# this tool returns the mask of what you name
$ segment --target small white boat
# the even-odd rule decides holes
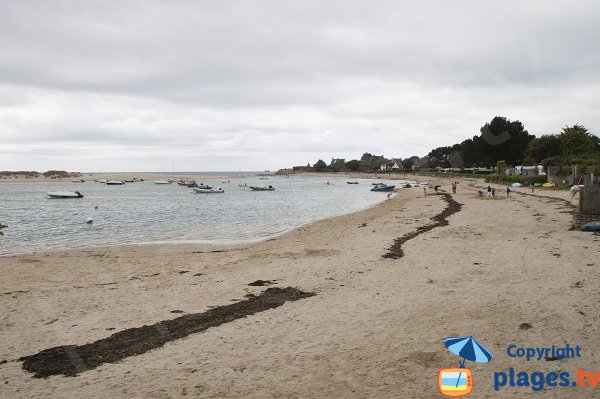
[[[193,188],[195,193],[205,193],[209,194],[216,193],[225,193],[223,192],[225,191],[220,188],[216,189],[210,188],[205,188],[195,187]]]
[[[83,183],[86,181],[82,179],[75,179],[77,180],[73,180],[70,182],[75,183]]]
[[[83,198],[83,195],[78,191],[73,192],[67,191],[58,191],[54,192],[49,192],[47,193],[48,197],[53,198]]]
[[[155,183],[153,184],[171,184],[171,182],[166,180],[158,180],[153,182]]]
[[[276,189],[270,185],[268,187],[254,186],[249,186],[249,188],[253,191],[273,191]]]
[[[107,185],[123,185],[125,184],[124,181],[120,180],[111,180],[106,182]]]

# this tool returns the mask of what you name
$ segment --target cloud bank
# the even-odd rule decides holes
[[[600,54],[595,43],[600,35],[600,3],[592,1],[569,2],[563,1],[432,1],[425,4],[406,1],[326,1],[236,0],[228,1],[139,1],[115,2],[42,1],[0,3],[0,169],[61,169],[87,171],[168,171],[174,161],[179,171],[274,169],[334,157],[356,158],[365,151],[396,157],[425,154],[432,148],[459,142],[478,133],[479,127],[497,115],[522,121],[531,134],[555,133],[568,124],[581,123],[597,134],[600,127]]]

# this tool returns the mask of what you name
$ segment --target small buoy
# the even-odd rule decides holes
[[[86,222],[87,224],[91,224],[93,223],[93,219],[91,217],[89,218],[88,218]]]

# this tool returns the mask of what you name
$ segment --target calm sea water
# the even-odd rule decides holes
[[[109,186],[91,181],[83,183],[59,182],[0,183],[0,221],[8,226],[0,240],[0,255],[90,246],[135,243],[166,242],[179,243],[186,242],[215,244],[244,243],[262,240],[285,232],[312,221],[332,216],[349,213],[365,208],[385,199],[386,193],[369,192],[371,180],[360,180],[360,185],[348,185],[345,178],[295,177],[272,177],[260,181],[258,176],[234,178],[228,184],[213,180],[207,183],[225,190],[225,194],[194,194],[192,189],[176,185],[156,185],[151,181],[128,183],[122,186]],[[45,195],[48,191],[79,191],[84,195],[84,199],[50,199]],[[251,185],[273,185],[277,190],[270,192],[253,192],[237,186],[244,183]],[[92,225],[85,223],[90,216],[94,221]]]

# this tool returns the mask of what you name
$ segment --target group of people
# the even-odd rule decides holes
[[[496,189],[488,185],[487,190],[486,198],[491,198],[495,199]],[[510,195],[511,191],[509,186],[507,186],[506,189],[506,196],[507,198],[511,196]]]
[[[451,183],[452,193],[455,194],[457,193],[457,188],[458,182],[454,181]],[[436,185],[433,187],[436,194],[441,187],[441,185]],[[424,193],[426,197],[427,195],[427,187],[423,187]]]

